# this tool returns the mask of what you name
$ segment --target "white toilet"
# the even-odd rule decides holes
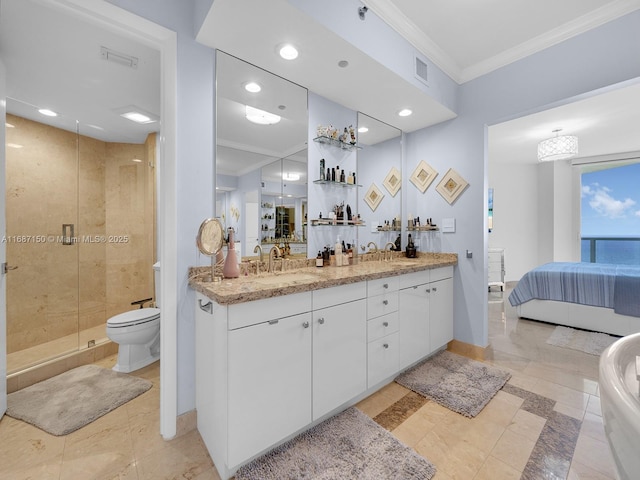
[[[144,367],[160,359],[160,310],[156,308],[142,308],[121,313],[107,320],[106,333],[109,339],[119,345],[117,363],[112,369],[119,372],[129,373]],[[155,281],[156,305],[159,301],[158,294],[160,281],[159,277],[160,263],[153,264]]]

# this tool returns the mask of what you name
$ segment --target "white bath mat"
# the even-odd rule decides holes
[[[548,344],[584,352],[593,355],[599,355],[610,345],[619,338],[607,334],[587,331],[574,329],[569,327],[557,326],[552,334],[546,342]]]

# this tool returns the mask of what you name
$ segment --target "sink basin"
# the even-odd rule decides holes
[[[294,285],[300,283],[307,283],[311,281],[315,281],[319,278],[317,275],[306,273],[299,273],[294,272],[290,273],[273,274],[265,276],[261,276],[253,278],[252,281],[262,285],[271,285],[290,284]]]

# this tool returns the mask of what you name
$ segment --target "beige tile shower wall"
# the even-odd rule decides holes
[[[154,258],[153,239],[153,182],[148,181],[154,172],[147,158],[147,149],[145,145],[138,145],[111,143],[106,146],[106,167],[105,184],[107,241],[106,245],[107,275],[106,279],[107,293],[107,315],[111,316],[132,309],[131,302],[153,297],[153,271],[152,267]],[[142,160],[136,163],[133,159]]]
[[[22,148],[7,148],[7,262],[20,268],[7,274],[7,352],[12,353],[105,323],[109,316],[131,309],[131,301],[154,296],[152,266],[155,254],[154,169],[148,165],[155,163],[155,135],[151,135],[144,145],[124,144],[111,144],[10,115],[6,121],[15,127],[7,129],[7,143],[22,145]],[[61,245],[62,223],[74,223],[77,242],[73,245]],[[10,239],[28,235],[40,240],[19,243]],[[139,158],[142,162],[133,162],[132,158]]]
[[[20,145],[21,148],[7,147],[6,155],[7,262],[19,268],[7,274],[7,352],[9,353],[65,336],[77,330],[78,295],[77,284],[77,245],[64,245],[59,241],[63,223],[76,223],[78,190],[77,175],[77,137],[75,133],[57,129],[7,114],[7,122],[15,127],[6,130],[8,144]]]

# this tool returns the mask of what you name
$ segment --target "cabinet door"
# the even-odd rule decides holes
[[[430,312],[430,351],[434,351],[443,346],[453,339],[453,280],[450,278],[431,283],[428,286],[431,291],[429,294]]]
[[[310,327],[311,313],[305,313],[230,331],[228,335],[228,398],[232,399],[228,406],[228,467],[233,467],[277,442],[311,422],[311,353],[312,331]]]
[[[367,372],[367,339],[366,316],[366,300],[360,300],[318,310],[313,312],[313,420],[317,419],[366,390]]]
[[[427,284],[422,284],[400,290],[399,295],[399,315],[400,321],[399,327],[400,369],[404,369],[429,353],[430,349],[429,332],[429,296],[427,289],[429,288]]]
[[[399,356],[399,334],[396,332],[368,343],[368,388],[372,387],[398,372]]]

